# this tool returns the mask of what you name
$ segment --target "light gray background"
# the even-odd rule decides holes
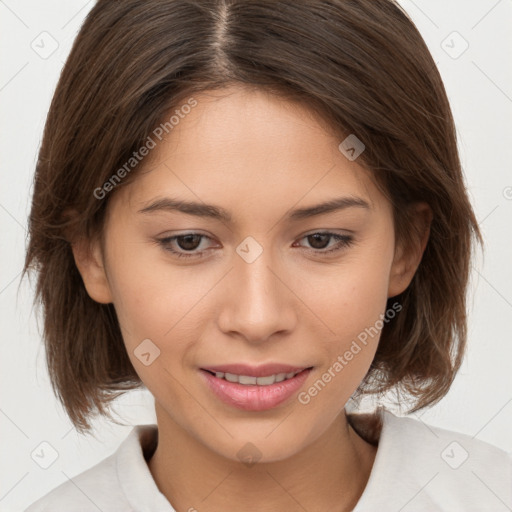
[[[17,292],[25,249],[26,221],[29,210],[32,176],[47,111],[61,68],[83,19],[94,3],[83,0],[0,0],[0,47],[2,63],[0,78],[1,137],[0,142],[1,171],[0,206],[1,244],[0,248],[1,390],[0,414],[1,464],[0,511],[19,511],[57,485],[110,455],[128,434],[133,424],[155,422],[152,399],[147,391],[132,392],[119,401],[116,410],[128,426],[111,425],[102,420],[95,423],[95,437],[78,436],[51,391],[35,314],[31,308],[33,288],[27,279]],[[470,302],[469,345],[466,360],[448,396],[432,409],[412,416],[430,424],[462,432],[512,451],[512,342],[510,330],[512,311],[512,250],[510,222],[512,218],[512,176],[510,164],[512,153],[512,44],[510,30],[512,23],[512,0],[400,0],[425,39],[441,72],[452,106],[457,126],[460,150],[469,189],[486,242],[486,255],[474,265]],[[59,46],[53,54],[40,56],[31,45],[41,53],[52,51],[52,44]],[[470,46],[461,56],[465,39]],[[57,454],[56,460],[46,470],[40,466],[50,464]]]

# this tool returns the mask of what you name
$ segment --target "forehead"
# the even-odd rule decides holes
[[[313,204],[335,197],[352,195],[362,197],[371,205],[382,199],[372,182],[370,173],[355,161],[348,160],[338,147],[341,141],[328,127],[323,119],[311,110],[295,102],[290,102],[262,91],[252,91],[236,88],[194,95],[196,105],[180,115],[178,121],[152,151],[151,162],[145,169],[143,161],[142,170],[122,195],[132,209],[140,209],[151,198],[168,194],[195,201],[220,204],[233,211],[248,212],[257,207],[269,211],[278,206],[291,208],[295,203]]]

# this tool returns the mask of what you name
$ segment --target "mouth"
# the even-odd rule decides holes
[[[204,370],[219,379],[223,379],[232,383],[238,383],[242,385],[249,385],[266,386],[285,381],[291,379],[304,370],[299,370],[295,372],[283,373],[278,373],[259,377],[247,375],[242,375],[226,372],[215,372],[208,370]]]
[[[288,365],[271,364],[258,367],[244,365],[229,365],[200,368],[200,372],[209,390],[224,403],[236,408],[249,411],[261,411],[271,409],[285,402],[298,392],[309,375],[313,367],[293,367]]]

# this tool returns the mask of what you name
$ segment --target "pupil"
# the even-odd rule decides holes
[[[178,244],[181,249],[186,250],[193,250],[197,248],[198,244],[200,241],[200,235],[185,235],[178,238],[177,239]],[[191,244],[193,245],[191,247],[190,243],[191,239],[192,240]],[[185,243],[183,243],[183,240],[185,240]],[[195,241],[196,243],[193,242]]]
[[[327,246],[330,236],[331,235],[323,234],[315,234],[313,235],[309,235],[308,238],[313,240],[313,244],[310,239],[309,241],[310,243],[313,248],[317,249],[321,249],[326,247],[326,244],[322,244],[321,238],[322,240],[322,238],[327,242]],[[320,246],[316,245],[316,243],[317,245],[320,238]]]

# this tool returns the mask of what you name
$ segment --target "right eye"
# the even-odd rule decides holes
[[[157,239],[158,243],[167,251],[180,258],[200,258],[205,256],[205,250],[199,251],[195,250],[200,246],[202,239],[210,239],[206,235],[195,233],[187,233],[185,234],[177,235]]]

